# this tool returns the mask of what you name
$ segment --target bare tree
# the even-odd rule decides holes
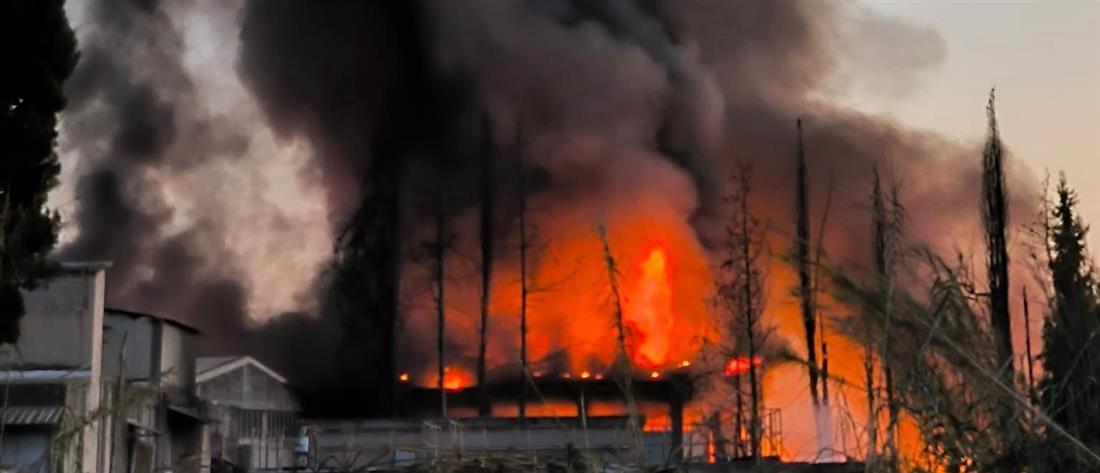
[[[447,394],[445,384],[446,356],[445,348],[446,334],[445,291],[445,274],[446,254],[449,238],[447,234],[448,221],[446,212],[442,208],[443,204],[439,198],[435,215],[435,239],[431,246],[434,258],[434,275],[435,297],[437,316],[437,384],[440,396],[440,413],[442,417],[447,417]]]
[[[721,277],[716,288],[718,304],[729,317],[728,330],[732,347],[730,351],[735,360],[746,359],[749,386],[749,444],[751,456],[758,461],[761,457],[762,445],[761,396],[757,362],[764,342],[759,324],[764,302],[764,272],[761,261],[765,252],[761,223],[751,210],[751,169],[743,165],[733,179],[733,190],[725,199],[732,211],[726,228],[725,257],[721,266]],[[743,415],[742,386],[740,373],[733,375],[735,386],[737,437],[739,446]]]
[[[1034,379],[1034,362],[1030,329],[1031,325],[1030,316],[1030,307],[1026,285],[1022,289],[1022,301],[1024,317],[1025,347],[1026,364],[1027,388],[1029,398],[1033,405],[1037,404]]]
[[[798,140],[796,182],[796,246],[795,263],[799,280],[798,295],[801,305],[807,352],[807,366],[810,390],[812,401],[815,407],[820,403],[820,396],[818,390],[818,367],[815,330],[816,320],[812,303],[812,287],[810,274],[809,251],[810,238],[809,231],[805,152],[802,131],[802,122],[799,118],[797,122]]]
[[[873,184],[872,189],[872,259],[874,263],[874,281],[882,293],[888,294],[892,291],[893,277],[891,266],[891,253],[895,247],[901,228],[902,213],[898,199],[896,186],[891,187],[890,207],[888,211],[885,195],[882,190],[881,176],[877,167],[872,169]],[[897,453],[897,428],[899,416],[898,406],[894,398],[893,367],[890,362],[890,297],[886,296],[882,301],[884,305],[876,309],[883,315],[883,328],[880,336],[881,344],[879,359],[883,367],[885,404],[888,414],[885,447],[887,461],[892,463]],[[869,435],[869,448],[868,455],[875,461],[877,454],[878,408],[875,400],[874,377],[874,345],[873,324],[866,320],[866,331],[865,373],[867,380],[869,407],[868,429]]]
[[[478,358],[476,372],[478,388],[478,415],[485,417],[491,415],[491,406],[488,391],[486,375],[486,360],[487,340],[491,294],[491,280],[493,265],[495,201],[495,187],[494,170],[495,164],[490,121],[486,116],[483,131],[481,157],[481,198],[479,226],[479,240],[481,252],[481,292]]]
[[[517,178],[518,222],[519,246],[520,300],[520,348],[519,352],[521,388],[518,405],[518,415],[522,422],[526,420],[526,400],[529,388],[528,351],[528,323],[527,316],[528,298],[530,290],[528,278],[528,258],[531,245],[529,240],[527,215],[528,207],[527,201],[528,193],[526,181],[525,146],[522,123],[518,123],[516,144]]]
[[[818,423],[819,449],[831,458],[835,450],[835,439],[836,433],[834,428],[833,413],[830,407],[829,388],[830,377],[828,343],[825,321],[825,313],[819,304],[821,270],[826,252],[824,242],[833,196],[833,176],[830,172],[820,224],[818,228],[811,280],[810,297],[810,306],[818,324],[818,332],[821,354],[819,383],[822,408],[815,412],[815,419]]]
[[[642,450],[641,428],[637,405],[634,397],[632,384],[633,366],[627,351],[627,329],[624,318],[621,294],[619,288],[619,270],[611,249],[605,225],[601,224],[598,228],[598,233],[602,246],[605,265],[607,270],[609,287],[611,291],[613,307],[613,317],[616,333],[616,365],[622,373],[620,381],[626,401],[629,420],[628,429],[631,437],[634,453],[640,461],[644,461],[644,454]]]

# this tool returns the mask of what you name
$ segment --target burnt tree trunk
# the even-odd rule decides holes
[[[526,218],[527,210],[527,194],[522,144],[522,134],[520,134],[521,140],[517,140],[517,153],[518,171],[517,182],[519,207],[518,211],[519,239],[519,252],[520,260],[519,264],[520,280],[520,345],[521,389],[518,406],[518,415],[522,423],[526,419],[526,399],[528,392],[528,381],[529,377],[527,340],[528,329],[527,320],[527,306],[529,289],[527,275],[527,260],[529,247]]]
[[[1031,324],[1030,320],[1029,303],[1026,285],[1022,290],[1022,299],[1024,318],[1025,349],[1026,361],[1027,387],[1029,399],[1032,405],[1037,405],[1037,398],[1035,390],[1035,383],[1034,381],[1032,344],[1030,332],[1030,328]]]
[[[873,257],[877,282],[881,292],[887,297],[891,278],[889,266],[889,225],[883,196],[881,188],[881,179],[877,167],[873,171],[872,217],[873,233]],[[891,458],[896,451],[896,429],[898,421],[899,411],[894,398],[893,372],[888,353],[890,336],[889,331],[889,315],[886,314],[886,324],[883,331],[883,352],[880,358],[883,366],[884,378],[884,387],[888,416],[886,444],[888,454]],[[868,366],[869,386],[873,384],[873,362],[868,361]],[[868,339],[868,359],[871,359],[871,349],[872,337]],[[877,424],[871,424],[873,435],[877,437]],[[873,391],[869,394],[873,399]]]
[[[494,188],[494,161],[490,121],[485,118],[481,156],[481,196],[479,238],[481,253],[481,296],[478,358],[476,372],[478,390],[477,395],[478,415],[484,417],[491,416],[491,403],[489,396],[486,375],[486,357],[492,269],[493,264],[495,195]]]
[[[748,362],[750,393],[751,454],[754,460],[759,461],[761,457],[761,427],[759,382],[757,378],[756,357],[757,350],[756,341],[756,307],[754,303],[757,289],[753,284],[756,272],[753,263],[754,259],[751,250],[751,235],[749,227],[749,208],[748,203],[750,191],[748,170],[743,170],[741,176],[741,218],[743,273],[744,318],[748,350]]]
[[[447,418],[447,395],[445,385],[446,355],[445,350],[446,319],[445,312],[445,262],[446,234],[446,217],[444,212],[438,211],[436,215],[436,237],[434,245],[436,299],[437,319],[437,385],[440,396],[440,413],[442,417]],[[441,201],[436,205],[442,205]]]
[[[627,404],[627,408],[629,419],[629,431],[633,453],[640,461],[644,462],[644,455],[641,434],[641,426],[637,404],[634,396],[632,383],[633,367],[631,360],[627,352],[627,328],[625,324],[621,294],[619,289],[618,278],[619,273],[615,259],[612,252],[605,227],[601,224],[598,230],[603,252],[604,260],[608,276],[608,282],[611,293],[614,313],[613,313],[616,332],[616,362],[617,368],[621,373],[621,382]]]
[[[798,273],[799,283],[798,295],[800,300],[807,352],[807,366],[811,398],[815,408],[820,402],[820,397],[818,391],[818,366],[815,342],[816,338],[815,331],[816,321],[812,304],[812,293],[809,263],[809,232],[805,153],[802,134],[802,121],[797,119],[798,143],[796,181],[796,268]]]

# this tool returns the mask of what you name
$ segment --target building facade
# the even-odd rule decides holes
[[[146,314],[104,308],[105,263],[61,263],[56,274],[34,290],[24,292],[25,315],[21,322],[20,342],[0,353],[0,373],[3,429],[0,435],[0,471],[111,473],[198,473],[209,471],[209,437],[204,405],[195,394],[194,346],[198,332],[183,324]]]
[[[109,458],[104,454],[110,447],[102,400],[102,338],[105,273],[108,263],[71,263],[59,265],[57,274],[35,290],[24,292],[25,315],[21,321],[21,338],[14,347],[7,347],[0,356],[3,404],[4,437],[0,446],[0,468],[9,471],[51,472],[56,471],[91,473],[105,471]]]
[[[207,470],[210,463],[208,418],[205,405],[195,392],[195,344],[199,334],[195,329],[178,322],[142,313],[110,308],[105,310],[103,353],[103,377],[107,387],[104,396],[109,398],[114,409],[110,418],[113,447],[110,452],[112,468],[101,470],[116,473],[170,472],[195,473]]]
[[[196,376],[197,392],[210,405],[211,431],[211,447],[214,464],[230,470],[253,471],[274,471],[295,466],[294,447],[298,437],[297,415],[300,409],[298,400],[282,376],[250,356],[199,358],[197,362],[198,371]]]

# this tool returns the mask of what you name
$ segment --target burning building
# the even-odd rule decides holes
[[[68,87],[71,106],[64,116],[61,158],[67,169],[63,191],[73,195],[61,257],[114,261],[105,296],[111,304],[169,315],[203,330],[202,352],[215,355],[247,353],[283,374],[300,390],[307,416],[381,417],[434,411],[440,391],[455,402],[448,415],[484,411],[483,399],[503,398],[489,408],[509,418],[518,396],[505,386],[547,389],[551,415],[624,414],[621,406],[604,412],[604,398],[576,409],[579,386],[607,386],[620,365],[618,334],[635,386],[669,386],[685,361],[712,386],[725,384],[721,374],[757,366],[754,357],[728,367],[731,353],[710,353],[714,346],[730,345],[712,302],[728,211],[726,181],[738,165],[752,166],[758,191],[755,211],[774,228],[761,243],[780,254],[791,245],[796,118],[804,117],[812,219],[824,218],[826,186],[834,202],[828,228],[865,228],[866,212],[854,205],[870,193],[868,174],[876,163],[905,180],[914,237],[937,242],[969,232],[976,170],[973,149],[820,99],[843,75],[836,30],[901,31],[922,41],[850,40],[888,45],[891,58],[917,63],[942,54],[942,42],[930,32],[855,11],[859,6],[819,2],[587,1],[557,0],[338,2],[322,7],[294,1],[196,3],[113,0],[73,4],[82,58]],[[807,356],[796,342],[805,330],[792,298],[783,296],[796,278],[777,256],[766,265],[768,302],[762,323],[776,334],[760,351],[764,405],[790,405],[796,419],[811,418],[815,405],[791,387],[804,385],[805,370],[788,360]],[[829,230],[815,236],[837,261],[863,262],[868,244],[862,232]],[[830,358],[835,375],[857,379],[862,370],[854,343],[830,338]],[[718,403],[692,385],[692,397],[648,399],[662,405],[692,400],[684,424],[703,423]],[[786,424],[787,446],[805,458],[817,452],[815,425]],[[675,417],[665,406],[643,411],[649,421]]]

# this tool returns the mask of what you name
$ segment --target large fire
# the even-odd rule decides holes
[[[663,212],[658,204],[642,215],[608,221],[608,238],[618,271],[617,280],[627,334],[626,353],[638,375],[677,369],[683,361],[695,361],[704,338],[713,333],[709,301],[712,282],[710,263],[691,226],[672,217],[673,211]],[[559,376],[564,372],[577,377],[587,370],[592,377],[609,372],[616,360],[617,344],[614,303],[601,243],[589,217],[559,213],[539,223],[539,233],[547,244],[528,266],[529,293],[527,303],[529,369],[532,375]],[[517,263],[512,255],[493,266],[487,350],[489,376],[516,376],[519,372],[519,336],[520,290]],[[449,259],[446,296],[447,365],[474,372],[478,352],[480,288],[469,257]],[[405,322],[406,332],[415,334],[414,345],[420,357],[400,369],[413,371],[413,378],[425,386],[435,386],[436,357],[435,347],[436,321],[432,291],[425,290]],[[422,288],[430,274],[412,276]]]
[[[797,364],[765,363],[763,358],[728,359],[711,368],[700,356],[704,343],[715,343],[715,321],[720,319],[711,303],[714,285],[713,261],[699,242],[694,229],[663,202],[648,201],[632,205],[607,222],[609,242],[617,267],[624,322],[628,329],[626,349],[637,379],[659,379],[678,370],[713,370],[715,376],[746,374],[750,365],[761,366],[764,408],[783,406],[784,419],[813,419],[814,413],[806,393],[805,367]],[[540,219],[539,228],[548,249],[529,266],[530,291],[527,303],[529,372],[535,379],[569,379],[579,382],[603,379],[611,374],[617,351],[614,306],[602,246],[593,224],[599,218],[571,207],[562,209],[547,201],[554,218]],[[448,264],[447,301],[448,369],[443,383],[449,391],[475,386],[480,293],[471,259],[454,257]],[[513,255],[494,265],[488,346],[488,376],[515,377],[518,373],[520,293],[518,267]],[[773,261],[767,269],[772,297],[768,297],[762,321],[796,353],[801,349],[802,324],[795,298],[774,295],[797,283],[781,261]],[[862,378],[861,349],[838,336],[829,336],[831,376],[859,382]],[[783,424],[785,459],[819,450],[813,421]],[[407,320],[409,332],[418,334],[417,347],[434,347],[436,313],[430,291]],[[416,365],[403,366],[419,386],[437,387],[435,350],[422,348]],[[861,422],[865,408],[858,387],[835,386],[832,397],[844,396],[848,402],[833,402],[833,406],[849,405],[849,412],[832,416]],[[573,415],[576,407],[570,403],[552,406],[528,404],[528,415]],[[646,412],[650,429],[667,422],[667,411],[655,407]],[[684,424],[702,420],[709,414],[689,405]],[[829,442],[854,444],[856,432],[851,431]],[[514,403],[503,403],[492,408],[502,416],[514,411]],[[621,407],[600,407],[602,413],[622,413]],[[782,247],[786,242],[774,241],[773,247]]]

